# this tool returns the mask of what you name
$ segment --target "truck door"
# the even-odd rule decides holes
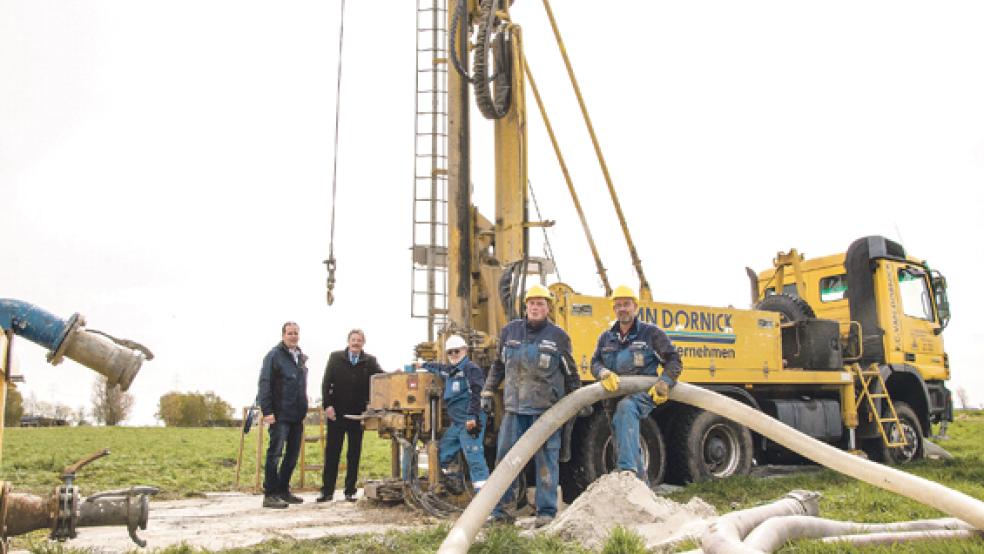
[[[882,327],[885,331],[886,362],[894,364],[907,364],[918,368],[925,381],[947,379],[942,338],[939,333],[940,325],[934,307],[928,272],[920,264],[882,260],[882,276],[886,294],[882,302]]]

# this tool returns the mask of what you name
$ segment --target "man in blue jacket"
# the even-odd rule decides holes
[[[553,297],[546,287],[536,284],[525,293],[526,317],[509,322],[502,330],[499,340],[499,355],[490,372],[482,393],[483,411],[492,411],[493,391],[504,381],[504,415],[498,431],[497,462],[501,461],[526,430],[547,410],[568,393],[579,387],[579,379],[572,356],[571,342],[567,333],[547,318]],[[557,489],[559,482],[559,457],[561,445],[561,431],[557,430],[534,455],[536,467],[536,526],[543,526],[553,520],[557,511]],[[515,482],[506,492],[493,510],[491,518],[493,522],[509,522],[512,518],[503,508],[514,500],[516,486]]]
[[[271,349],[264,359],[259,379],[258,401],[263,414],[263,422],[269,426],[269,444],[266,455],[263,506],[269,508],[287,508],[289,503],[298,504],[303,500],[289,492],[290,479],[296,465],[302,442],[303,432],[303,422],[308,410],[306,386],[307,380],[306,357],[299,348],[299,326],[293,322],[287,322],[282,327],[282,341]]]
[[[489,471],[484,455],[484,433],[488,416],[480,408],[480,396],[485,378],[482,369],[469,359],[467,342],[459,335],[453,335],[446,340],[445,348],[449,364],[429,362],[423,363],[418,366],[440,376],[444,382],[443,398],[446,411],[452,423],[444,432],[439,444],[439,456],[442,469],[446,470],[458,452],[462,451],[468,466],[473,488],[477,492],[485,483],[489,475]]]
[[[635,375],[656,376],[658,367],[661,363],[664,369],[657,383],[647,391],[625,396],[618,401],[612,417],[617,455],[617,470],[635,472],[640,479],[646,481],[646,470],[642,462],[640,440],[640,420],[648,416],[656,406],[668,400],[670,388],[674,386],[682,370],[680,356],[665,332],[656,326],[638,319],[638,297],[631,288],[623,285],[616,288],[612,295],[613,308],[617,321],[612,327],[601,334],[591,361],[591,372],[608,392],[617,391],[620,375]]]

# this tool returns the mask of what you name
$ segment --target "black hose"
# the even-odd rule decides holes
[[[495,10],[498,5],[497,0],[482,0],[480,11],[481,15],[477,32],[472,80],[474,84],[476,101],[480,111],[488,119],[500,119],[505,116],[509,109],[511,101],[512,69],[512,42],[504,32],[499,32],[492,38],[493,33],[501,22],[495,15]],[[487,79],[489,62],[488,50],[493,50],[494,75]],[[493,86],[489,87],[489,81],[493,81]]]

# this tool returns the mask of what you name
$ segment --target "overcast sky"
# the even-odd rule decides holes
[[[363,327],[368,348],[388,370],[401,367],[427,332],[409,316],[415,53],[415,2],[347,2],[336,228],[337,300],[330,309],[324,302],[329,226],[339,12],[338,2],[4,0],[0,11],[0,296],[29,301],[64,318],[78,311],[97,329],[144,343],[158,356],[146,364],[130,389],[138,398],[130,423],[153,424],[158,397],[170,390],[212,390],[238,408],[252,402],[261,358],[279,340],[280,324],[288,319],[300,322],[302,347],[311,357],[309,391],[315,399],[328,352],[343,347],[348,328]],[[766,269],[776,252],[794,247],[811,257],[843,251],[857,237],[876,233],[891,237],[948,276],[953,319],[944,335],[953,373],[951,388],[965,386],[976,403],[984,402],[984,334],[975,315],[984,313],[984,296],[972,288],[984,273],[984,71],[984,6],[978,2],[604,2],[562,0],[553,5],[655,297],[665,302],[748,307],[746,267]],[[512,15],[523,28],[529,62],[547,103],[612,281],[638,284],[540,2],[517,0]],[[530,177],[545,219],[558,220],[550,236],[562,277],[582,294],[603,292],[550,146],[535,111],[530,117]],[[73,406],[87,405],[94,373],[71,362],[50,367],[42,349],[22,339],[14,346],[27,394]],[[475,120],[475,195],[484,214],[492,216],[491,126]]]

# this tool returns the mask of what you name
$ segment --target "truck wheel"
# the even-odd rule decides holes
[[[603,410],[596,410],[592,417],[579,420],[573,432],[571,460],[561,466],[561,483],[564,502],[569,504],[594,481],[603,475],[616,469],[616,460],[613,447],[612,430],[608,419]],[[647,476],[650,486],[654,486],[662,482],[666,466],[666,453],[664,441],[657,422],[651,416],[640,420],[640,440],[642,447],[643,462],[647,470]]]
[[[811,306],[802,298],[783,293],[771,295],[766,297],[755,305],[755,310],[778,312],[781,316],[781,322],[793,322],[816,318],[815,313]]]
[[[895,448],[887,448],[883,441],[879,439],[881,450],[881,459],[889,464],[896,465],[910,462],[923,458],[924,442],[924,435],[918,418],[914,410],[906,402],[895,402],[895,408],[899,421],[898,425],[890,424],[891,429],[888,429],[890,439],[894,442],[904,436],[907,442],[906,446]]]
[[[679,484],[748,474],[752,466],[753,448],[751,433],[747,428],[711,412],[693,408],[686,410],[676,418],[674,428],[671,432],[670,448],[671,456],[670,464],[673,480]]]

